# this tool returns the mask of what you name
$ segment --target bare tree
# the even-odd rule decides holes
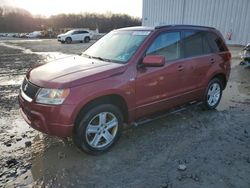
[[[130,16],[123,14],[110,14],[112,13],[104,14],[95,14],[91,13],[79,14],[61,14],[47,18],[39,17],[33,17],[30,13],[25,10],[14,8],[4,7],[0,7],[0,32],[30,32],[36,30],[42,30],[48,28],[52,28],[56,30],[63,28],[85,28],[94,29],[98,28],[100,32],[107,32],[114,29],[123,27],[141,25],[141,20],[138,18],[134,18]]]

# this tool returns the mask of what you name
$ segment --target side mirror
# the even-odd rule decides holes
[[[144,57],[142,64],[147,67],[159,67],[164,66],[165,62],[165,57],[161,55],[147,55],[149,56]]]

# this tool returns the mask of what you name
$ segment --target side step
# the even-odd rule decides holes
[[[187,104],[166,112],[158,113],[152,116],[150,116],[146,118],[139,119],[138,121],[134,122],[131,123],[132,126],[138,126],[155,120],[160,119],[162,118],[170,115],[173,114],[186,110],[189,106],[198,106],[202,104],[202,102],[193,101]]]

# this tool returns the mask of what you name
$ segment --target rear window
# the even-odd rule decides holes
[[[182,48],[182,55],[183,57],[187,57],[198,56],[203,54],[203,41],[202,32],[194,31],[183,31]]]
[[[226,49],[223,41],[220,37],[215,34],[211,32],[207,32],[205,33],[206,37],[207,41],[208,41],[209,45],[213,51],[214,52],[216,53],[225,51],[228,49]]]
[[[203,55],[211,53],[217,53],[222,52],[227,50],[225,47],[223,40],[218,36],[215,34],[211,32],[200,31],[190,30],[184,30],[182,36],[182,42],[181,53],[184,58],[196,56]]]
[[[88,31],[79,31],[80,34],[84,34],[89,33]]]

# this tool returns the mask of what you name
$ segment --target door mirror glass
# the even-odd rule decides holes
[[[165,57],[161,55],[150,55],[146,56],[143,60],[142,64],[147,67],[159,67],[164,66],[165,62]]]

